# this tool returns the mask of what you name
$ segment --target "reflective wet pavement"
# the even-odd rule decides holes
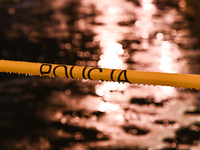
[[[180,89],[171,87],[127,84],[58,78],[38,77],[0,73],[0,88],[0,148],[5,149],[78,149],[82,150],[89,149],[173,149],[199,149],[200,127],[200,95],[198,90]],[[1,49],[0,58],[5,59],[38,62],[61,63],[73,65],[92,66],[120,69],[127,69],[176,73],[199,73],[199,49],[194,47],[198,39],[194,37],[189,27],[190,22],[184,18],[185,2],[181,0],[171,2],[162,0],[155,1],[151,0],[108,0],[81,0],[60,0],[48,1],[42,0],[2,1],[0,3],[0,45]]]

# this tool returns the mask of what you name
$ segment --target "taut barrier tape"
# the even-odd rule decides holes
[[[141,84],[156,85],[168,86],[186,88],[191,88],[200,89],[200,75],[184,74],[169,73],[149,72],[129,70],[111,69],[92,67],[76,66],[59,64],[39,63],[26,62],[18,61],[0,60],[0,72],[10,72],[14,73],[27,74],[45,76],[63,77],[70,78],[85,79],[96,80],[109,81],[124,82]]]

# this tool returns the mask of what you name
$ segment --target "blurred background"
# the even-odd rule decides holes
[[[0,148],[7,150],[92,150],[145,149],[149,150],[158,149],[200,149],[200,97],[199,90],[187,89],[182,89],[171,87],[128,84],[59,78],[41,77],[4,73],[0,73]],[[103,67],[107,68],[176,73],[200,74],[200,46],[199,42],[200,34],[200,2],[196,0],[71,0],[0,0],[0,59],[21,61],[40,62],[85,66]]]

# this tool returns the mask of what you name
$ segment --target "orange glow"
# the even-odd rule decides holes
[[[67,122],[67,118],[64,117],[61,119],[61,123],[64,124]]]
[[[8,11],[8,12],[10,15],[14,15],[16,11],[14,8],[10,8]]]

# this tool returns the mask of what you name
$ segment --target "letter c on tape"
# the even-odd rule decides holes
[[[90,76],[91,71],[95,69],[98,69],[100,73],[101,72],[104,70],[101,68],[93,68],[89,70],[88,73],[88,78],[92,80]],[[102,80],[102,79],[101,78],[101,80]]]

